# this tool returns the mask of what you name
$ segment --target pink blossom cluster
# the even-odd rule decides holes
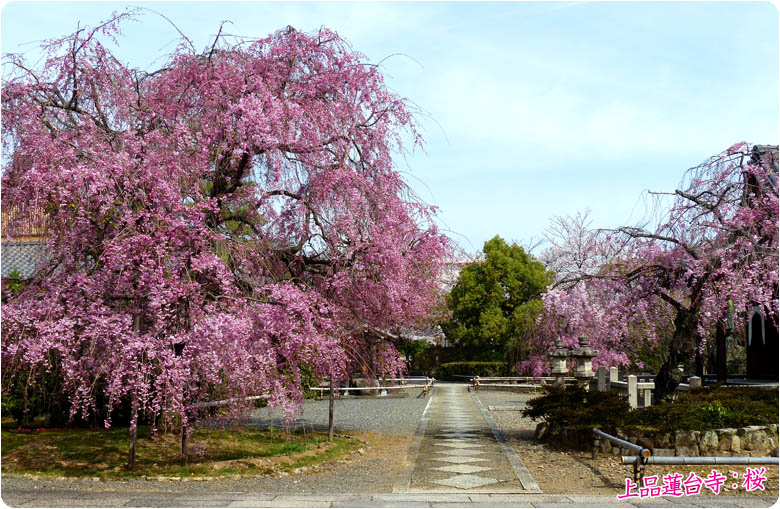
[[[272,403],[292,413],[301,399],[301,367],[339,380],[356,367],[374,375],[404,368],[392,344],[372,339],[371,331],[414,325],[424,319],[437,297],[436,279],[451,242],[435,228],[433,208],[412,200],[392,160],[407,132],[416,144],[421,141],[406,103],[386,89],[381,73],[328,29],[308,36],[289,28],[260,40],[231,45],[220,37],[201,54],[182,44],[162,69],[149,73],[124,66],[100,42],[117,34],[125,13],[104,24],[48,43],[45,66],[34,70],[19,56],[10,57],[15,70],[5,81],[2,108],[3,145],[9,160],[3,171],[2,208],[33,206],[47,213],[49,261],[19,295],[11,297],[2,310],[2,373],[59,368],[73,415],[95,412],[96,393],[102,390],[111,408],[129,397],[149,416],[192,418],[196,402],[270,393]]]
[[[661,214],[655,228],[623,227],[611,230],[591,230],[586,215],[556,219],[550,230],[550,248],[541,258],[557,271],[557,280],[543,296],[544,308],[534,335],[529,340],[533,352],[519,368],[539,374],[549,370],[548,352],[559,337],[568,346],[574,346],[579,335],[589,335],[592,347],[601,350],[593,366],[627,366],[635,362],[638,348],[658,346],[665,352],[667,368],[688,357],[700,355],[717,328],[727,329],[731,312],[736,333],[742,333],[749,311],[759,305],[769,320],[778,323],[778,188],[776,147],[753,147],[742,143],[688,171],[681,187],[673,193],[652,193],[655,197],[671,199],[669,208],[657,211]]]

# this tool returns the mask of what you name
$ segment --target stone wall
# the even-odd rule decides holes
[[[751,426],[739,428],[728,428],[704,431],[644,432],[645,433],[627,432],[619,429],[613,434],[619,438],[652,450],[653,456],[778,456],[778,425],[772,424],[761,426]],[[588,451],[596,450],[617,455],[633,455],[627,449],[617,447],[607,439],[595,437],[591,430],[556,426],[549,427],[544,421],[537,426],[536,435],[537,439],[567,447]]]

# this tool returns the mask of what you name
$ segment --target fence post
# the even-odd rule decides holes
[[[689,387],[692,389],[694,388],[698,388],[702,387],[702,381],[700,377],[696,376],[690,376],[688,380]]]
[[[610,367],[609,370],[609,382],[615,382],[619,381],[618,371],[618,367]]]
[[[645,389],[644,392],[644,407],[647,408],[651,406],[652,404],[652,399],[651,401],[652,395],[652,391],[649,389]]]
[[[604,366],[600,366],[597,371],[597,390],[602,392],[607,390],[607,371]]]
[[[628,378],[627,391],[628,389],[628,400],[630,408],[636,409],[638,405],[637,375],[629,375]]]

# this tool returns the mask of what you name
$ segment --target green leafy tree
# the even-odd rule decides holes
[[[535,326],[535,319],[542,310],[540,295],[553,280],[553,272],[546,269],[542,263],[515,243],[510,245],[497,235],[485,243],[483,249],[484,259],[463,268],[456,283],[447,298],[447,305],[451,313],[450,318],[441,325],[449,340],[455,340],[459,346],[472,349],[503,351],[512,365],[526,353],[525,339]]]

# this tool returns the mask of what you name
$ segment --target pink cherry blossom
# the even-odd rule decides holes
[[[122,399],[135,400],[141,413],[188,421],[201,401],[270,393],[270,403],[292,413],[301,400],[300,368],[340,379],[358,368],[372,376],[404,369],[397,352],[380,332],[421,322],[437,299],[440,262],[451,250],[450,241],[434,226],[434,209],[413,199],[392,162],[406,136],[421,144],[408,103],[387,90],[379,70],[327,28],[309,35],[287,28],[262,39],[231,45],[222,37],[200,54],[182,45],[160,70],[149,73],[123,65],[105,48],[103,40],[118,35],[125,13],[98,27],[46,43],[47,59],[41,69],[30,67],[20,55],[9,57],[14,70],[4,82],[2,117],[4,158],[2,207],[45,211],[48,223],[47,259],[21,294],[11,297],[2,310],[2,374],[47,369],[56,358],[73,415],[95,412],[96,391],[102,390],[111,408]]]

